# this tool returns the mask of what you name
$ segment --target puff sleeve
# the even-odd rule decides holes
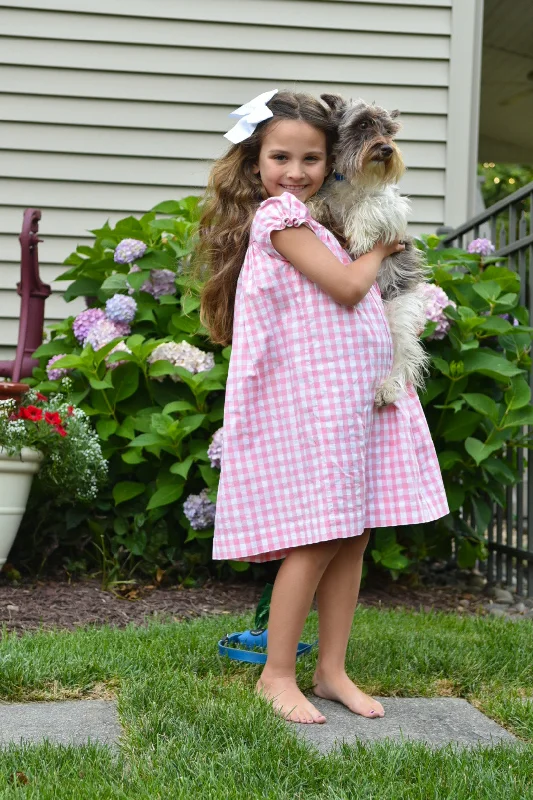
[[[318,225],[309,212],[306,206],[291,193],[286,192],[279,196],[269,198],[260,205],[255,215],[250,234],[251,241],[256,243],[266,253],[275,258],[282,258],[276,249],[272,245],[270,236],[272,231],[282,230],[288,227],[298,227],[305,224],[315,232]]]

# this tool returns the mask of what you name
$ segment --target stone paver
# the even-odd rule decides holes
[[[344,741],[348,744],[353,744],[358,740],[368,744],[387,738],[400,742],[407,740],[421,741],[432,747],[440,747],[452,742],[459,746],[472,747],[479,743],[491,746],[499,742],[520,744],[520,740],[481,713],[465,700],[458,698],[377,698],[383,705],[386,714],[383,718],[369,719],[354,714],[340,704],[312,696],[312,703],[328,718],[326,723],[309,725],[288,723],[297,733],[313,744],[322,752],[328,752],[338,743]]]
[[[0,702],[0,747],[12,743],[19,744],[21,741],[35,743],[41,742],[46,739],[55,744],[72,745],[83,745],[89,741],[112,745],[116,744],[122,732],[118,719],[115,702],[106,700],[67,701],[16,703]]]

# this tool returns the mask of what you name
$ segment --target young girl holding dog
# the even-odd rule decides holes
[[[313,683],[314,695],[341,702],[355,713],[371,718],[384,716],[382,705],[359,689],[345,672],[345,657],[360,585],[363,556],[371,528],[426,522],[443,516],[448,510],[437,459],[418,397],[412,391],[395,404],[378,410],[374,405],[374,391],[392,368],[392,345],[376,278],[382,259],[403,249],[402,243],[380,244],[353,262],[332,233],[313,219],[304,203],[318,191],[331,170],[336,132],[329,109],[308,95],[274,91],[263,94],[233,113],[241,119],[226,135],[234,145],[212,168],[200,230],[200,251],[209,271],[202,295],[201,318],[215,344],[232,345],[224,408],[224,440],[215,521],[213,559],[260,562],[283,558],[275,582],[270,609],[267,661],[256,688],[286,720],[303,723],[322,723],[327,720],[297,687],[295,672],[297,644],[316,592],[319,621],[319,652]]]

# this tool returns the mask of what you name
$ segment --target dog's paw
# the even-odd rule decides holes
[[[397,387],[394,385],[383,383],[377,390],[375,394],[374,403],[376,407],[382,407],[387,406],[395,402],[399,395]]]

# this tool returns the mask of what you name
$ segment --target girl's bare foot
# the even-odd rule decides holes
[[[278,677],[280,678],[266,679],[260,678],[256,685],[256,692],[269,701],[276,713],[290,721],[300,723],[325,723],[326,719],[306,698],[298,687],[294,678],[288,677]]]
[[[353,683],[345,672],[334,675],[325,676],[316,672],[313,679],[313,693],[322,698],[339,702],[343,704],[354,713],[371,718],[384,717],[384,707],[377,701],[363,692]]]

